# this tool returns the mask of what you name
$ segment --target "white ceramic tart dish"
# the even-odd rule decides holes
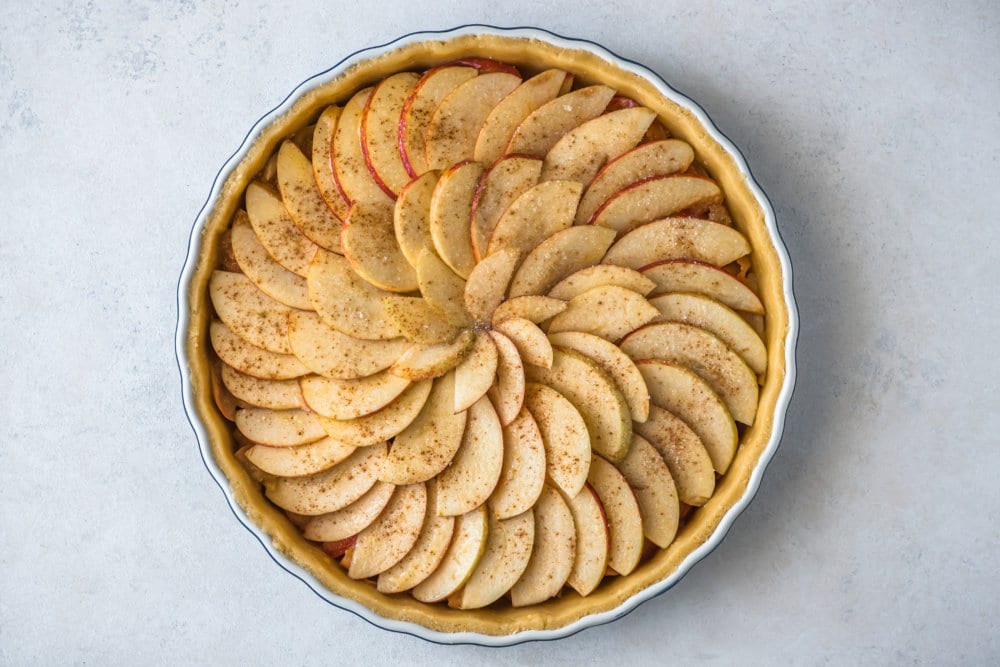
[[[564,38],[538,29],[472,25],[441,32],[414,33],[355,54],[306,81],[256,124],[221,170],[195,223],[179,286],[176,349],[185,405],[205,463],[235,514],[280,565],[324,599],[377,625],[438,642],[498,645],[557,638],[618,618],[670,587],[715,547],[751,499],[778,444],[793,385],[797,322],[789,261],[770,205],[739,152],[698,107],[649,70],[588,41]]]

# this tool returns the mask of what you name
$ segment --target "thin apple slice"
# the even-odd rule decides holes
[[[277,182],[285,208],[294,222],[305,236],[314,243],[330,251],[340,252],[340,235],[341,221],[333,212],[319,189],[311,160],[291,141],[286,139],[277,153]]]
[[[595,287],[614,285],[625,288],[644,296],[654,289],[655,283],[637,271],[623,267],[605,264],[599,264],[578,271],[568,276],[555,285],[549,292],[549,296],[567,301]]]
[[[394,198],[411,179],[404,165],[399,149],[399,125],[404,105],[419,79],[419,75],[411,72],[402,72],[389,76],[376,84],[364,107],[360,128],[361,149],[373,178],[387,195]]]
[[[381,205],[372,205],[362,202],[356,202],[352,206],[343,228],[342,241],[344,253],[353,269],[362,279],[380,289],[395,292],[412,292],[419,286],[416,273],[403,254],[396,240],[392,209]]]
[[[631,488],[638,503],[642,521],[642,529],[645,537],[661,548],[665,548],[673,542],[679,526],[679,503],[675,484],[668,468],[659,452],[647,440],[635,434],[628,455],[617,466]]]
[[[334,171],[338,186],[349,204],[359,201],[392,206],[392,200],[382,189],[371,175],[362,150],[361,141],[361,123],[365,106],[372,92],[373,88],[366,88],[357,92],[344,106],[333,137],[332,148]]]
[[[340,420],[354,419],[377,411],[385,407],[399,396],[410,384],[410,380],[383,371],[364,378],[344,380],[313,376],[301,379],[301,395],[310,409],[322,416]]]
[[[311,262],[319,247],[308,238],[293,221],[279,195],[268,186],[256,181],[248,186],[245,195],[246,210],[251,224],[260,242],[274,259],[286,269],[301,276],[306,277]]]
[[[428,167],[432,169],[444,169],[455,163],[473,158],[477,139],[487,118],[496,105],[522,83],[520,77],[506,72],[490,72],[471,79],[461,84],[445,97],[433,115],[427,128],[426,149]]]
[[[734,420],[720,398],[696,373],[681,366],[656,359],[637,361],[637,365],[650,391],[651,401],[681,418],[700,438],[711,458],[714,469],[721,474],[725,474],[734,456],[738,442],[738,431]]]
[[[546,155],[540,180],[571,180],[586,184],[590,182],[604,164],[633,148],[638,144],[655,117],[655,112],[645,107],[636,107],[611,111],[579,125],[559,139]]]
[[[281,477],[265,481],[266,496],[280,508],[302,515],[315,516],[336,511],[351,504],[368,492],[377,481],[377,474],[385,457],[387,445],[383,443],[370,447],[360,448],[340,463],[319,473],[304,477]]]
[[[466,312],[476,322],[484,324],[489,322],[494,312],[503,300],[510,280],[518,263],[520,253],[515,249],[500,251],[484,259],[476,265],[469,275],[465,286],[464,301]]]
[[[286,269],[273,259],[258,239],[250,224],[245,211],[236,212],[231,233],[231,245],[233,254],[240,270],[263,292],[277,301],[293,308],[312,310],[312,306],[308,296],[307,282],[304,278]]]
[[[432,196],[439,177],[439,172],[431,171],[424,174],[407,185],[401,192],[396,201],[394,212],[394,228],[396,239],[401,251],[411,265],[416,269],[421,253],[426,249],[433,249],[430,233],[429,215]]]
[[[454,517],[441,517],[434,509],[437,505],[436,485],[433,479],[426,483],[427,497],[427,509],[418,539],[408,554],[399,563],[378,575],[377,590],[382,593],[397,593],[409,590],[420,583],[436,570],[445,556],[454,533],[456,521]]]
[[[598,336],[589,333],[576,331],[568,331],[559,333],[549,333],[549,340],[555,346],[573,350],[591,359],[611,377],[626,399],[633,421],[642,422],[646,420],[649,411],[650,395],[642,375],[634,362],[616,345]]]
[[[486,254],[491,255],[505,248],[515,249],[522,253],[526,253],[538,246],[541,242],[554,234],[571,226],[582,188],[581,184],[571,181],[550,181],[536,185],[528,190],[514,201],[497,222],[489,241]]]
[[[300,409],[282,410],[274,410],[263,408],[247,408],[236,411],[236,425],[240,432],[251,442],[275,447],[287,447],[307,444],[321,439],[326,435],[315,413]]]
[[[252,345],[231,331],[226,325],[219,321],[213,321],[210,326],[210,338],[213,349],[222,361],[245,374],[263,379],[282,380],[295,378],[308,374],[310,370],[293,354],[280,354]],[[299,314],[293,312],[293,317]]]
[[[575,221],[577,225],[587,223],[600,206],[611,196],[632,184],[652,177],[665,176],[685,171],[693,160],[694,154],[689,144],[679,140],[667,139],[643,144],[621,155],[607,163],[591,180],[580,202]]]
[[[333,438],[357,447],[371,446],[394,437],[409,426],[416,420],[430,393],[432,381],[428,380],[412,384],[397,398],[380,411],[350,420],[338,420],[320,416],[318,418],[325,432]]]
[[[419,483],[397,488],[387,506],[374,522],[358,534],[348,573],[351,578],[362,579],[377,575],[397,564],[415,545],[419,537],[427,510],[427,497],[425,484]]]
[[[525,392],[525,383],[523,363],[516,347],[510,339],[498,331],[489,332],[498,351],[497,382],[487,391],[499,417],[501,424],[505,426],[513,421],[522,408]]]
[[[659,310],[660,316],[656,321],[674,321],[683,322],[707,330],[725,343],[743,359],[759,375],[765,371],[767,363],[767,350],[761,338],[747,322],[735,312],[716,300],[696,294],[670,293],[651,298],[650,303]]]
[[[521,264],[510,285],[509,297],[544,294],[562,279],[580,270],[596,264],[600,261],[615,239],[614,230],[593,226],[573,226],[555,233],[529,252]]]
[[[349,203],[341,191],[334,174],[332,154],[332,147],[334,135],[343,109],[335,104],[325,108],[317,121],[314,131],[312,146],[312,166],[316,184],[323,198],[334,215],[340,220],[346,218],[349,207]],[[336,241],[339,245],[339,233]]]
[[[592,224],[611,228],[621,232],[626,232],[648,222],[666,217],[695,205],[708,202],[721,201],[722,194],[717,185],[708,178],[690,175],[670,175],[659,177],[652,177],[631,185],[607,199],[588,221]]]
[[[455,374],[451,372],[433,382],[432,390],[418,415],[396,436],[380,474],[381,480],[397,484],[411,484],[428,480],[436,476],[450,464],[461,444],[468,416],[466,411],[454,413]]]
[[[545,480],[546,469],[545,450],[540,431],[534,418],[527,410],[523,409],[509,425],[503,427],[503,443],[504,449],[501,476],[489,500],[490,507],[499,518],[504,519],[519,515],[532,507],[538,498]]]
[[[346,539],[356,535],[375,521],[389,503],[396,488],[394,485],[377,481],[362,497],[349,505],[336,511],[314,517],[308,520],[303,529],[303,534],[306,539],[323,542],[332,542]]]
[[[244,402],[238,399],[227,389],[222,379],[220,367],[224,364],[216,360],[211,360],[209,365],[210,369],[211,386],[213,399],[219,411],[225,419],[234,422],[237,408],[249,406]]]
[[[550,370],[535,366],[526,366],[526,380],[549,386],[567,398],[580,413],[590,435],[593,450],[611,460],[618,461],[626,454],[632,435],[632,421],[626,400],[611,378],[596,362],[576,352],[563,348],[554,348],[553,364]]]
[[[510,318],[522,318],[537,324],[544,322],[565,310],[568,304],[564,301],[544,296],[530,295],[528,296],[519,296],[506,300],[497,307],[493,314],[493,323],[496,324]]]
[[[420,292],[428,303],[441,311],[450,322],[457,326],[468,326],[470,322],[464,307],[464,294],[466,282],[452,271],[437,255],[433,249],[425,248],[420,255],[416,267]]]
[[[471,239],[476,260],[480,261],[485,257],[488,243],[497,222],[501,216],[518,197],[538,183],[542,163],[539,159],[527,156],[512,155],[501,158],[485,171],[477,187],[471,210]]]
[[[591,333],[613,342],[618,340],[628,333],[653,320],[659,315],[659,311],[641,295],[628,289],[616,286],[603,286],[593,288],[571,299],[566,310],[555,317],[549,325],[549,332],[580,331]]]
[[[534,323],[522,318],[509,318],[496,324],[495,328],[511,340],[516,347],[523,360],[529,364],[547,369],[552,367],[553,355],[552,347],[543,331]]]
[[[446,320],[443,313],[422,298],[390,295],[382,297],[381,302],[388,321],[392,323],[393,329],[412,342],[426,344],[437,344],[454,340],[461,330]]]
[[[474,153],[474,159],[490,164],[503,156],[511,139],[519,125],[533,112],[556,97],[566,77],[566,71],[551,69],[546,70],[522,83],[494,107],[487,117],[477,138]]]
[[[642,268],[642,274],[656,283],[651,295],[673,292],[696,293],[715,299],[732,309],[757,314],[764,314],[764,308],[759,298],[748,286],[734,276],[715,266],[691,260],[668,260],[654,263]]]
[[[546,485],[533,511],[535,522],[535,530],[531,557],[521,577],[510,590],[512,605],[517,608],[539,603],[558,595],[572,571],[576,555],[576,530],[571,510],[558,491]]]
[[[498,350],[492,339],[487,332],[480,331],[475,334],[475,342],[467,357],[456,367],[455,375],[454,412],[460,412],[466,410],[483,397],[494,383],[498,364]]]
[[[516,583],[526,569],[533,549],[535,529],[533,513],[530,509],[517,516],[505,520],[490,515],[488,536],[483,554],[456,600],[449,602],[453,606],[463,609],[479,609],[496,601]]]
[[[287,354],[292,352],[288,338],[288,318],[293,309],[272,299],[255,286],[245,275],[215,270],[211,275],[209,287],[210,297],[217,315],[230,330],[248,343],[274,353]]]
[[[568,504],[572,512],[575,526],[577,547],[573,567],[566,583],[583,597],[594,591],[603,579],[607,570],[610,538],[607,521],[603,507],[596,493],[588,483],[577,495],[569,499]]]
[[[471,67],[452,65],[447,65],[428,69],[417,83],[406,101],[399,117],[398,132],[398,147],[404,165],[411,177],[417,177],[428,171],[426,151],[426,135],[428,125],[434,112],[445,98],[457,87],[477,75],[477,71]]]
[[[439,515],[452,516],[464,514],[485,503],[495,488],[500,478],[504,454],[504,441],[501,423],[489,398],[483,396],[469,408],[466,426],[461,444],[451,464],[437,476],[438,490],[436,511]]]
[[[596,85],[583,88],[557,97],[533,111],[516,129],[507,147],[507,153],[516,153],[545,157],[557,141],[574,128],[600,115],[616,92],[607,86]]]
[[[592,459],[588,480],[600,499],[607,519],[609,534],[608,566],[620,575],[627,575],[635,569],[641,556],[644,542],[643,526],[639,505],[635,495],[623,475],[611,464],[600,457],[596,456]]]
[[[741,358],[716,337],[703,329],[678,322],[660,322],[645,326],[630,334],[621,343],[621,349],[634,360],[645,359],[660,359],[687,367],[697,373],[722,398],[733,417],[742,423],[752,426],[757,409],[758,389],[756,376]]]
[[[654,404],[651,408],[649,419],[644,423],[635,425],[636,431],[659,451],[667,466],[675,483],[678,496],[681,502],[693,506],[701,506],[713,495],[715,487],[715,473],[711,459],[703,443],[694,431],[678,417]]]
[[[483,173],[483,166],[476,162],[460,162],[446,169],[441,175],[432,195],[429,216],[429,230],[436,252],[454,272],[463,278],[467,278],[475,265],[469,228],[472,205],[478,183]]]
[[[692,259],[720,266],[724,266],[749,253],[751,249],[745,237],[733,228],[706,220],[691,218],[668,218],[645,224],[624,235],[609,250],[603,262],[636,269],[647,266],[654,262],[676,259]]]
[[[222,364],[220,371],[223,384],[234,397],[250,405],[277,410],[301,409],[305,407],[302,394],[297,380],[273,380],[261,379],[242,373],[226,364]]]
[[[311,265],[307,279],[310,298],[316,311],[327,325],[347,335],[367,340],[387,340],[401,336],[400,330],[388,316],[387,308],[383,305],[381,297],[388,293],[360,278],[352,269],[346,258],[320,249]]]
[[[541,435],[545,452],[548,478],[570,498],[576,496],[586,483],[591,457],[591,445],[590,436],[583,418],[570,401],[554,389],[541,384],[527,383],[525,394],[525,407],[535,419]]]
[[[357,448],[328,437],[315,442],[293,447],[276,447],[257,445],[250,447],[246,452],[246,457],[261,470],[272,475],[283,477],[299,477],[315,474],[328,469],[347,459]]]
[[[413,597],[419,601],[429,603],[446,599],[465,584],[482,556],[488,535],[488,518],[485,506],[481,506],[468,513],[460,516],[456,520],[452,540],[443,558],[436,569],[412,590]]]
[[[414,381],[418,381],[441,376],[457,366],[468,353],[474,342],[474,334],[467,330],[461,332],[451,343],[431,344],[432,345],[418,344],[411,345],[390,367],[390,373]]]
[[[289,341],[293,352],[303,365],[313,372],[334,379],[348,380],[366,377],[388,368],[402,355],[409,345],[404,338],[396,338],[385,340],[369,340],[352,337],[328,326],[316,313],[291,312],[289,319]]]

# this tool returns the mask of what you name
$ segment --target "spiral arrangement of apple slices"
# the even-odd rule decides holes
[[[727,267],[750,252],[748,241],[730,225],[718,186],[693,165],[692,147],[667,135],[653,113],[600,84],[573,89],[572,75],[553,69],[524,80],[512,66],[474,59],[415,73],[398,73],[324,111],[315,124],[284,142],[245,196],[245,209],[237,212],[209,288],[216,315],[209,334],[219,360],[218,403],[235,425],[240,459],[263,484],[267,497],[356,578],[375,580],[378,590],[466,608],[484,607],[507,595],[515,607],[542,602],[569,587],[586,596],[609,574],[627,575],[656,547],[672,543],[686,509],[707,502],[738,448],[737,423],[753,424],[767,352],[752,320],[764,312],[760,301]]]

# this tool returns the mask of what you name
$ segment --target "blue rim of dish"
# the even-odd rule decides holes
[[[529,26],[503,27],[484,24],[464,24],[448,29],[410,32],[388,42],[354,51],[329,68],[309,77],[297,86],[283,100],[254,123],[238,148],[225,162],[216,175],[209,193],[192,226],[185,261],[178,281],[176,303],[178,315],[175,333],[175,357],[182,384],[182,400],[186,417],[198,441],[202,463],[223,494],[231,512],[261,545],[272,560],[330,605],[350,613],[381,629],[411,636],[442,645],[510,646],[535,641],[551,641],[575,635],[584,630],[613,622],[627,615],[644,603],[669,591],[695,566],[722,543],[735,520],[748,506],[758,492],[764,471],[776,452],[782,436],[787,409],[794,389],[796,372],[796,349],[799,325],[797,306],[794,299],[792,265],[769,200],[753,175],[743,153],[715,124],[701,106],[669,84],[662,76],[638,62],[619,55],[600,44],[588,39],[567,37],[545,29]],[[185,348],[189,319],[187,295],[199,254],[198,235],[222,186],[263,128],[306,92],[324,82],[331,73],[384,52],[388,48],[410,43],[484,33],[515,37],[534,38],[570,48],[586,50],[650,81],[667,97],[693,113],[712,137],[730,154],[764,212],[765,224],[782,268],[784,301],[788,312],[788,327],[785,340],[785,377],[776,401],[771,435],[749,478],[743,495],[723,516],[709,538],[685,558],[674,572],[663,580],[636,593],[611,610],[587,615],[563,627],[550,630],[528,630],[508,635],[497,636],[471,632],[443,633],[409,622],[384,618],[365,606],[331,592],[311,574],[276,550],[266,534],[247,517],[233,496],[224,475],[213,463],[208,437],[195,410]]]

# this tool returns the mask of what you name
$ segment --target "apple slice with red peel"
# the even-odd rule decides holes
[[[713,495],[715,487],[715,473],[711,459],[704,445],[696,433],[674,414],[653,404],[649,418],[644,424],[636,424],[635,430],[655,447],[663,458],[675,483],[680,501],[688,505],[701,506]]]
[[[336,511],[311,518],[304,527],[303,534],[306,539],[323,542],[340,541],[355,535],[371,524],[388,505],[396,487],[391,484],[377,482],[362,497],[349,505]]]
[[[418,74],[410,72],[401,72],[385,78],[376,85],[367,100],[362,115],[360,129],[361,148],[372,177],[382,190],[393,199],[412,178],[406,169],[399,151],[399,125],[404,105],[420,78]]]
[[[517,127],[535,110],[554,99],[566,77],[566,72],[559,70],[549,69],[525,81],[497,104],[488,115],[476,140],[473,159],[489,164],[502,157]]]
[[[257,445],[250,447],[246,452],[246,457],[261,470],[269,474],[282,477],[299,477],[315,474],[328,469],[347,459],[357,448],[328,437],[315,442],[293,447],[276,447]]]
[[[293,311],[289,317],[289,341],[293,352],[303,366],[313,372],[331,378],[345,380],[367,377],[388,368],[402,355],[409,345],[405,339],[371,340],[356,338],[342,333],[328,326],[314,313]]]
[[[450,465],[437,476],[438,490],[436,511],[439,515],[452,516],[464,514],[486,502],[495,488],[500,478],[504,454],[504,441],[501,423],[489,398],[483,396],[469,408],[466,426],[461,444]]]
[[[321,249],[312,263],[307,280],[310,298],[317,313],[327,325],[349,336],[370,340],[387,340],[399,337],[401,333],[399,327],[389,317],[388,310],[382,301],[383,295],[389,294],[364,280],[355,273],[345,257]]]
[[[591,217],[589,223],[614,229],[620,232],[626,232],[648,222],[667,217],[695,205],[706,202],[721,201],[722,193],[716,184],[709,178],[686,174],[680,175],[674,174],[665,176],[654,176],[632,184],[608,198]]]
[[[735,310],[758,314],[764,314],[764,308],[759,298],[749,287],[734,276],[715,266],[692,260],[668,260],[651,264],[641,269],[643,275],[657,283],[652,292],[653,296],[669,292],[679,292],[700,294],[716,300]]]
[[[628,455],[617,466],[633,491],[640,510],[643,532],[647,539],[661,548],[665,548],[673,542],[679,526],[679,503],[676,489],[672,476],[661,455],[650,443],[640,436],[634,434]]]
[[[614,241],[616,235],[614,230],[593,226],[573,226],[557,232],[543,241],[528,253],[511,282],[509,293],[510,297],[545,294],[559,281],[581,269],[598,264]]]
[[[521,83],[520,76],[504,72],[489,72],[468,80],[457,87],[444,99],[435,111],[428,125],[426,139],[426,151],[428,167],[432,169],[443,169],[455,163],[473,158],[477,139],[486,119],[495,106]]]
[[[583,597],[594,591],[603,579],[607,569],[610,539],[607,521],[603,507],[596,493],[588,483],[578,494],[567,501],[572,513],[576,530],[576,554],[573,566],[566,583]]]
[[[665,176],[685,171],[693,161],[694,153],[689,144],[679,140],[668,139],[640,145],[610,161],[599,171],[590,182],[580,202],[575,219],[576,224],[586,224],[609,197],[633,184],[656,176]]]
[[[382,297],[382,303],[387,319],[402,336],[415,343],[434,344],[453,341],[461,329],[449,323],[442,312],[421,298],[391,295]]]
[[[566,310],[554,317],[548,328],[549,334],[567,331],[581,331],[593,334],[613,342],[618,340],[630,332],[651,321],[659,315],[659,311],[641,295],[628,289],[616,286],[604,286],[593,288],[571,299]]]
[[[341,420],[354,419],[377,411],[385,407],[399,396],[410,384],[410,380],[383,371],[364,378],[343,380],[315,376],[300,379],[301,389],[300,395],[311,410],[322,416]]]
[[[411,265],[415,268],[424,249],[433,249],[433,244],[430,238],[430,209],[432,196],[439,177],[439,172],[431,171],[410,182],[401,192],[396,202],[394,212],[394,228],[396,239],[401,251]]]
[[[530,509],[538,499],[545,480],[546,470],[545,452],[541,434],[534,418],[527,410],[523,409],[509,425],[503,427],[503,458],[501,475],[489,500],[489,504],[494,513],[501,519],[517,516]]]
[[[331,251],[340,252],[340,237],[341,219],[334,214],[319,189],[311,160],[292,142],[286,139],[277,153],[277,182],[285,208],[292,219],[304,235],[314,243]]]
[[[314,177],[320,193],[330,209],[339,220],[346,218],[349,207],[349,203],[344,197],[337,182],[333,167],[332,148],[334,136],[343,109],[335,104],[325,108],[317,121],[314,131],[311,154]]]
[[[496,309],[502,302],[511,278],[517,265],[520,254],[517,250],[510,249],[500,251],[487,257],[477,264],[470,273],[465,287],[464,300],[466,312],[476,322],[483,324],[488,323]]]
[[[277,301],[293,308],[312,310],[305,279],[283,267],[271,257],[260,242],[250,224],[245,211],[236,212],[231,233],[231,245],[233,254],[240,270],[263,292]]]
[[[252,406],[280,410],[300,409],[305,407],[302,394],[297,380],[274,380],[260,379],[242,373],[226,364],[222,364],[220,371],[222,381],[227,390],[237,399]]]
[[[497,222],[487,246],[487,256],[506,248],[513,248],[525,254],[554,234],[571,226],[583,187],[578,183],[570,181],[549,181],[532,187],[514,201]]]
[[[629,97],[620,95],[614,95],[603,112],[606,114],[618,110],[635,108],[641,106],[635,100]]]
[[[490,516],[488,536],[483,554],[456,600],[449,600],[449,605],[462,609],[479,609],[496,601],[518,581],[528,564],[533,548],[535,530],[533,513],[530,509],[517,516],[506,519]]]
[[[527,383],[525,394],[525,407],[535,419],[542,438],[549,479],[569,497],[575,497],[581,490],[586,482],[591,458],[591,442],[587,427],[580,413],[567,398],[551,387],[534,383]]]
[[[426,135],[428,125],[434,112],[445,98],[457,87],[477,75],[477,71],[472,67],[452,65],[447,65],[433,68],[424,73],[411,92],[400,113],[397,138],[399,152],[404,166],[410,176],[415,178],[428,171],[426,151]]]
[[[588,480],[600,499],[607,519],[609,534],[608,566],[621,575],[626,575],[632,572],[638,564],[642,553],[644,536],[640,508],[635,495],[625,478],[614,466],[602,458],[595,455],[592,460]]]
[[[222,361],[245,374],[262,379],[281,380],[296,378],[308,374],[309,370],[295,355],[274,353],[263,348],[252,345],[234,333],[223,322],[213,321],[210,326],[210,338],[213,349]]]
[[[415,545],[419,537],[427,510],[427,495],[425,485],[421,483],[396,488],[388,504],[375,521],[358,534],[348,573],[351,578],[362,579],[377,575],[398,563]]]
[[[361,139],[361,123],[365,106],[372,92],[372,88],[366,88],[356,93],[344,106],[333,138],[332,149],[334,172],[338,186],[349,205],[359,201],[392,205],[392,199],[382,189],[372,176],[362,150]]]
[[[334,559],[342,558],[353,548],[356,542],[356,535],[341,540],[330,542],[325,542],[320,545],[322,550],[329,556]],[[292,514],[287,512],[286,514]]]
[[[425,300],[444,314],[448,321],[456,326],[468,326],[470,322],[464,307],[464,294],[466,282],[452,271],[437,255],[432,249],[424,248],[416,265],[419,288]]]
[[[604,259],[605,263],[636,269],[647,266],[653,262],[674,259],[692,259],[720,266],[724,266],[749,253],[751,249],[745,237],[733,228],[709,221],[693,218],[667,218],[645,224],[634,229],[620,238],[609,250]]]
[[[645,107],[623,109],[609,112],[588,121],[567,132],[546,154],[540,180],[571,180],[586,184],[590,182],[604,164],[633,148],[638,144],[655,117],[655,112]]]
[[[244,408],[236,411],[236,425],[240,432],[252,443],[277,447],[287,447],[307,444],[322,439],[326,434],[316,415],[309,411],[300,409],[282,410],[274,410],[263,408]]]
[[[589,290],[597,287],[614,285],[625,288],[644,296],[654,289],[655,283],[637,271],[625,267],[603,264],[599,264],[578,271],[564,278],[549,291],[548,296],[568,301]]]
[[[469,329],[460,333],[453,342],[427,345],[421,344],[413,344],[390,366],[390,373],[414,381],[424,380],[441,376],[457,366],[468,353],[474,342],[474,335]]]
[[[473,198],[483,171],[482,165],[475,162],[461,162],[450,167],[442,173],[432,195],[429,217],[429,227],[430,235],[437,253],[454,272],[463,278],[467,278],[476,263],[472,250],[471,239],[469,233],[469,223]]]
[[[286,269],[300,276],[306,277],[311,262],[319,247],[305,236],[289,214],[280,196],[265,184],[255,181],[248,186],[245,195],[246,209],[250,223],[260,242],[274,259]]]
[[[435,510],[437,506],[436,485],[433,479],[426,483],[427,497],[427,509],[421,531],[414,546],[400,562],[380,574],[377,583],[377,590],[382,593],[399,593],[410,589],[422,582],[440,565],[447,551],[455,529],[456,518],[439,516]]]
[[[210,298],[218,316],[231,331],[250,344],[278,354],[291,354],[291,349],[288,338],[288,318],[293,309],[272,299],[255,286],[245,275],[215,270],[211,275],[209,287]]]
[[[530,295],[510,298],[499,305],[493,313],[493,323],[497,324],[507,319],[516,318],[526,319],[536,324],[541,323],[564,311],[568,304],[564,301],[544,296]]]
[[[471,210],[471,236],[474,255],[477,261],[481,261],[485,256],[488,243],[497,222],[501,216],[518,197],[538,183],[542,161],[534,157],[511,155],[500,159],[485,171],[477,187]]]
[[[561,590],[572,570],[576,555],[576,530],[571,510],[558,491],[546,485],[533,511],[535,522],[535,528],[532,552],[526,568],[518,581],[510,590],[511,599],[513,607],[521,607],[539,603],[556,596]]]
[[[487,332],[480,331],[475,334],[475,341],[468,355],[455,369],[454,412],[460,412],[466,410],[483,397],[489,389],[493,385],[498,365],[498,349]]]
[[[579,125],[600,115],[614,95],[614,90],[601,84],[587,87],[559,96],[536,109],[517,127],[505,152],[545,157],[560,138]]]
[[[444,556],[436,569],[412,590],[413,597],[419,601],[429,603],[446,599],[463,586],[472,573],[483,554],[488,534],[488,519],[486,507],[481,506],[466,514],[459,516],[456,520],[452,539]]]
[[[417,274],[403,254],[396,240],[392,208],[379,204],[370,204],[359,201],[353,204],[343,227],[342,242],[344,253],[355,272],[364,280],[378,288],[394,292],[412,292],[418,288]]]
[[[757,409],[758,397],[757,379],[753,372],[740,357],[715,336],[701,328],[677,322],[659,322],[644,326],[625,337],[620,344],[621,349],[634,360],[647,359],[660,359],[687,367],[697,373],[721,397],[735,420],[748,425],[753,424]]]
[[[410,426],[418,417],[431,391],[432,381],[427,380],[410,385],[401,395],[380,411],[350,420],[338,420],[320,416],[318,418],[326,434],[345,443],[358,447],[372,446],[396,436]]]
[[[487,58],[473,57],[459,59],[453,62],[454,65],[466,66],[474,68],[481,73],[500,72],[507,73],[520,78],[521,75],[516,66],[506,63]]]
[[[368,492],[377,481],[377,475],[387,451],[387,444],[381,443],[371,447],[360,448],[343,461],[332,467],[316,474],[304,477],[281,477],[265,481],[266,496],[279,507],[300,515],[317,516],[338,510],[351,504]]]
[[[529,364],[547,369],[551,368],[553,356],[552,347],[545,334],[537,325],[530,321],[522,318],[509,318],[495,324],[494,328],[503,334],[513,342],[523,360]]]
[[[525,384],[523,363],[520,354],[512,341],[500,332],[490,330],[489,334],[497,348],[498,352],[497,381],[488,391],[488,395],[494,406],[502,425],[506,426],[514,420],[522,408],[525,392]]]

